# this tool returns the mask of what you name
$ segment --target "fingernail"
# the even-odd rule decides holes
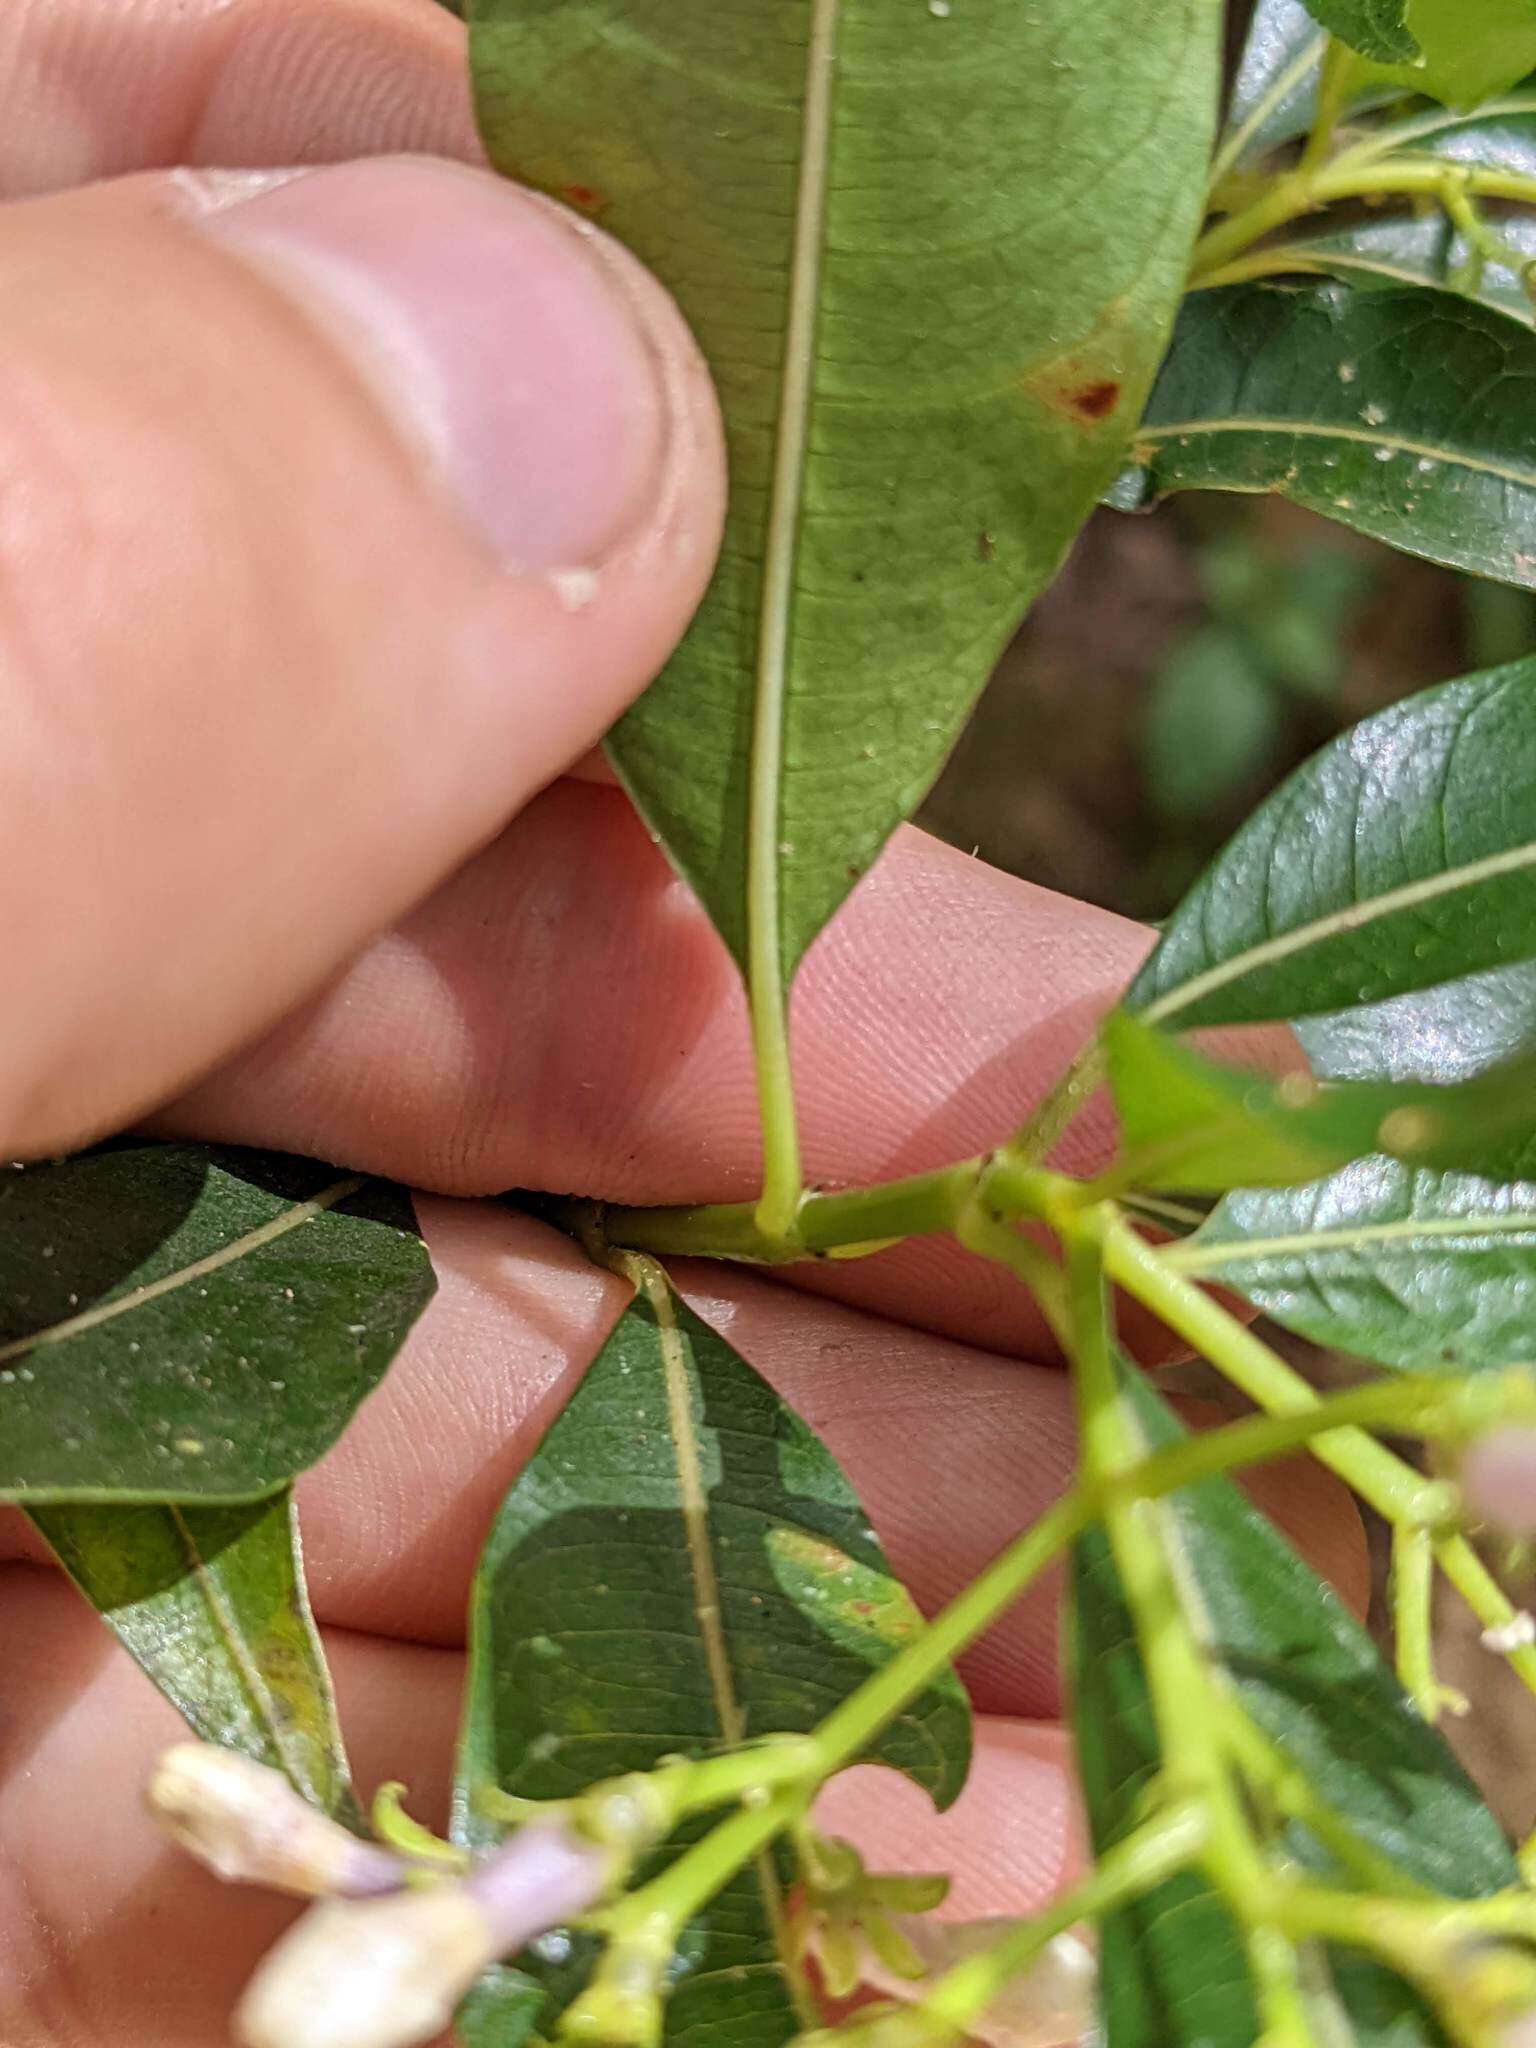
[[[201,182],[195,224],[256,263],[353,361],[420,460],[508,565],[543,570],[598,565],[654,513],[666,490],[673,388],[683,331],[658,289],[630,258],[583,221],[489,174],[432,160],[401,158],[323,168],[256,189],[232,187],[227,203]]]

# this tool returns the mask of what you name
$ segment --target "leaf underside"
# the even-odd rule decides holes
[[[1209,1653],[1261,1730],[1362,1839],[1410,1879],[1454,1897],[1482,1896],[1517,1881],[1515,1864],[1500,1830],[1438,1735],[1415,1715],[1363,1629],[1231,1483],[1221,1479],[1182,1491],[1158,1510],[1175,1540],[1184,1582],[1200,1605]],[[1260,2031],[1237,1929],[1221,1900],[1198,1873],[1172,1880],[1106,1922],[1102,1930],[1100,1993],[1107,2048],[1180,2048],[1254,2041]],[[1072,1656],[1079,1763],[1095,1849],[1101,1853],[1135,1827],[1160,1757],[1156,1729],[1131,1620],[1104,1536],[1093,1530],[1077,1548],[1072,1585]],[[1443,2038],[1412,1992],[1390,1973],[1358,1957],[1319,1952],[1310,1962],[1319,1997],[1347,2016],[1350,2039],[1367,2048],[1438,2048]],[[1149,1448],[1184,1434],[1155,1394],[1129,1369],[1123,1380]],[[1297,1858],[1324,1875],[1330,1867],[1317,1842],[1293,1826],[1285,1841]]]
[[[1208,0],[1108,0],[1088,9],[1071,0],[969,0],[950,9],[912,0],[786,0],[769,10],[738,0],[471,0],[471,51],[481,129],[497,166],[585,211],[640,254],[672,289],[702,342],[724,406],[731,464],[731,514],[715,582],[682,648],[609,741],[620,774],[740,962],[748,955],[748,816],[773,855],[775,916],[754,881],[785,975],[933,778],[1009,630],[1054,569],[1123,450],[1168,327],[1199,211],[1215,94],[1217,8]]]
[[[383,1373],[434,1288],[431,1269],[404,1192],[311,1162],[231,1149],[133,1143],[0,1175],[0,1498],[26,1503],[230,1500],[271,1494],[324,1453]]]
[[[497,1838],[476,1807],[476,1787],[489,1783],[532,1799],[566,1797],[611,1774],[652,1768],[665,1755],[698,1754],[773,1731],[807,1731],[921,1625],[916,1610],[890,1574],[841,1472],[818,1441],[729,1346],[679,1302],[647,1292],[628,1311],[503,1504],[478,1570],[471,1610],[469,1685],[455,1806],[455,1837],[477,1847]],[[684,1973],[668,2001],[667,2043],[778,2048],[799,2026],[774,1939],[775,1885],[761,1870],[742,1873],[688,1931]],[[509,2048],[574,1994],[592,1960],[588,1942],[552,1964],[547,1947],[483,1982],[460,2025],[473,2048]],[[961,1788],[969,1756],[968,1708],[953,1678],[915,1703],[885,1731],[870,1759],[896,1766],[946,1805]],[[662,1854],[667,1858],[708,1823],[696,1820]]]
[[[234,1505],[64,1506],[35,1511],[30,1516],[74,1581],[154,1684],[176,1706],[200,1739],[236,1750],[283,1772],[312,1805],[347,1818],[354,1814],[348,1774],[327,1668],[304,1590],[297,1527],[288,1492],[261,1502]]]

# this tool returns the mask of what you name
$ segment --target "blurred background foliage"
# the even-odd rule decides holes
[[[1150,922],[1165,915],[1201,868],[1268,790],[1326,739],[1375,709],[1437,681],[1536,649],[1536,598],[1526,591],[1481,582],[1396,553],[1275,498],[1197,495],[1171,501],[1144,516],[1101,511],[1084,531],[1058,580],[1017,634],[920,821],[944,838],[1009,871]]]

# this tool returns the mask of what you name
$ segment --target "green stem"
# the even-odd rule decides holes
[[[1040,1166],[1105,1078],[1105,1056],[1097,1036],[1086,1043],[1011,1140],[1007,1149],[1024,1167]]]
[[[1321,1406],[1317,1392],[1244,1324],[1163,1261],[1155,1250],[1124,1224],[1115,1221],[1105,1234],[1106,1265],[1111,1277],[1190,1344],[1257,1405],[1274,1414],[1306,1414]],[[1427,1479],[1357,1426],[1346,1426],[1316,1438],[1313,1453],[1389,1521],[1433,1527],[1443,1523],[1455,1509],[1454,1490]]]
[[[1443,1710],[1466,1712],[1467,1702],[1456,1692],[1439,1684],[1435,1676],[1432,1627],[1433,1577],[1435,1560],[1433,1531],[1422,1527],[1398,1525],[1392,1532],[1391,1590],[1396,1661],[1399,1679],[1423,1717],[1433,1724]]]
[[[1501,1652],[1511,1668],[1531,1692],[1536,1692],[1536,1647],[1520,1640],[1520,1611],[1492,1575],[1469,1541],[1461,1535],[1439,1537],[1435,1545],[1435,1562],[1485,1630],[1507,1636],[1510,1645]]]
[[[1191,1864],[1205,1846],[1206,1822],[1196,1805],[1172,1806],[1103,1854],[1089,1875],[990,1949],[970,1957],[941,1974],[912,2012],[911,2019],[926,2019],[962,2033],[979,2019],[1013,1980],[1031,1966],[1054,1939],[1080,1922],[1098,1920],[1122,1905],[1144,1895]]]
[[[1321,66],[1316,107],[1312,126],[1298,161],[1297,169],[1305,173],[1318,169],[1328,156],[1337,124],[1348,98],[1352,75],[1356,67],[1355,53],[1335,38],[1330,38]]]
[[[1293,220],[1342,200],[1425,196],[1442,202],[1448,179],[1444,162],[1401,160],[1385,157],[1368,164],[1352,163],[1347,156],[1318,170],[1298,169],[1276,178],[1251,205],[1209,229],[1196,245],[1189,280],[1191,287],[1203,286],[1267,234]],[[1536,177],[1494,167],[1458,166],[1456,184],[1469,197],[1499,198],[1536,205]]]

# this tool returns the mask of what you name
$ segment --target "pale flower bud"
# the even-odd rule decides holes
[[[1518,1537],[1536,1533],[1536,1428],[1519,1424],[1501,1424],[1476,1437],[1463,1452],[1458,1476],[1465,1505],[1476,1519],[1485,1520]]]
[[[259,1964],[236,2014],[236,2038],[248,2048],[409,2048],[430,2040],[447,2026],[461,1997],[501,1950],[483,1911],[458,1883],[448,1883],[362,1902],[325,1901],[313,1907]]]
[[[162,1752],[146,1789],[147,1805],[175,1840],[223,1880],[256,1884],[301,1896],[371,1896],[399,1889],[404,1877],[404,1864],[389,1851],[358,1839],[306,1801],[282,1774],[251,1759],[208,1744],[183,1743]]]
[[[319,1903],[275,1946],[255,1972],[237,2014],[236,2037],[248,2048],[414,2048],[446,2028],[457,2005],[485,1967],[596,1904],[608,1883],[613,1854],[553,1823],[527,1826],[462,1879],[370,1901]]]

